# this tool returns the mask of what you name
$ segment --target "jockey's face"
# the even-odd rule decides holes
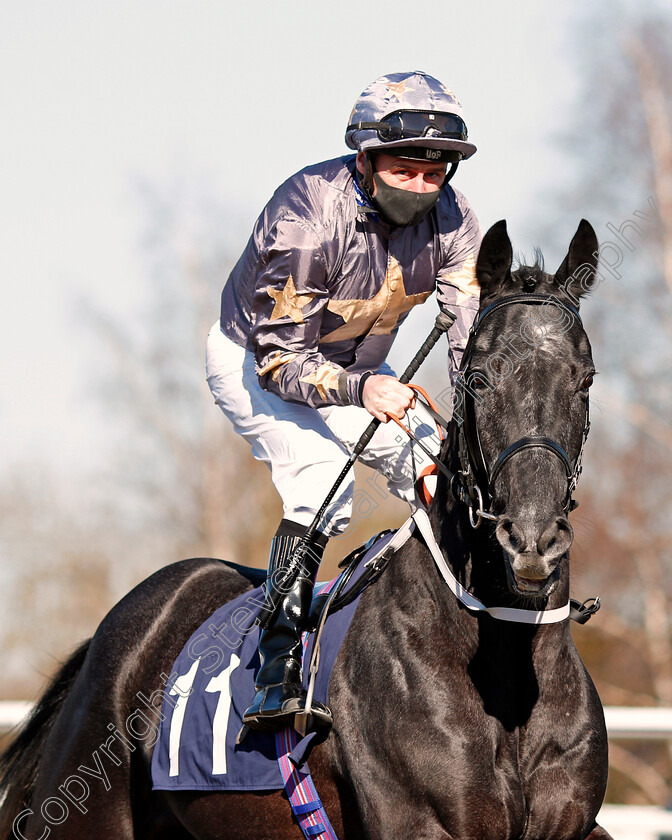
[[[446,164],[406,158],[397,157],[383,153],[378,153],[373,156],[375,170],[383,181],[391,187],[418,193],[434,192],[440,189],[446,174]],[[365,157],[363,152],[359,152],[357,156],[357,167],[360,173],[364,174]]]

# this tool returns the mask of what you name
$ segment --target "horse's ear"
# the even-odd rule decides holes
[[[477,279],[481,288],[482,297],[495,292],[505,284],[511,277],[511,268],[513,257],[512,245],[507,232],[506,220],[501,220],[493,225],[486,233],[482,241],[479,252],[476,269]]]
[[[588,292],[596,285],[599,248],[597,237],[592,225],[586,220],[582,219],[570,244],[568,253],[556,273],[554,279],[556,283],[564,289],[572,300],[578,304],[579,298]]]

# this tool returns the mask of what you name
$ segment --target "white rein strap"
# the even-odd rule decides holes
[[[437,543],[426,511],[419,507],[411,516],[417,525],[443,578],[453,593],[464,606],[475,612],[486,612],[494,618],[505,621],[537,625],[556,623],[566,620],[570,615],[570,602],[562,607],[554,609],[537,611],[503,607],[487,607],[478,599],[467,591],[457,580],[445,560]]]

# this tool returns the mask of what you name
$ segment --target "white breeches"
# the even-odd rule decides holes
[[[347,460],[357,441],[372,419],[365,409],[354,406],[332,406],[318,409],[285,400],[261,388],[256,374],[253,354],[226,338],[217,322],[208,335],[206,359],[207,380],[215,401],[232,423],[236,432],[250,443],[254,457],[269,466],[273,482],[282,500],[285,518],[303,525],[310,524]],[[396,424],[390,422],[380,425],[360,460],[385,475],[390,493],[414,505],[415,499],[413,458],[418,474],[430,461]],[[341,485],[318,529],[329,536],[341,533],[348,527],[352,514],[354,475],[352,469]],[[434,425],[421,406],[408,413],[405,422],[432,452],[438,452],[439,442]]]

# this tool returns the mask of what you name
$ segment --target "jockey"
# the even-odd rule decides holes
[[[475,265],[481,235],[477,219],[464,197],[448,184],[459,163],[477,150],[468,140],[460,104],[450,90],[434,78],[420,71],[383,75],[367,87],[356,102],[346,130],[345,143],[357,153],[307,167],[280,186],[259,217],[244,252],[228,278],[222,294],[221,317],[207,337],[207,379],[216,402],[239,433],[251,444],[254,457],[268,464],[285,513],[271,544],[266,591],[281,574],[372,416],[386,422],[388,413],[401,419],[414,405],[414,392],[400,382],[384,361],[398,330],[411,308],[425,301],[436,288],[439,306],[451,308],[458,316],[450,332],[451,372],[457,369],[479,301]],[[261,666],[256,678],[256,694],[243,720],[250,728],[271,729],[288,724],[305,706],[301,675],[301,636],[310,606],[315,577],[328,537],[344,532],[350,520],[354,481],[352,474],[336,495],[310,548],[310,567],[302,571],[259,640]],[[385,474],[392,494],[415,503],[409,444],[401,445],[397,426],[381,424],[361,460]],[[319,705],[312,713],[326,725],[332,720],[329,710]]]

